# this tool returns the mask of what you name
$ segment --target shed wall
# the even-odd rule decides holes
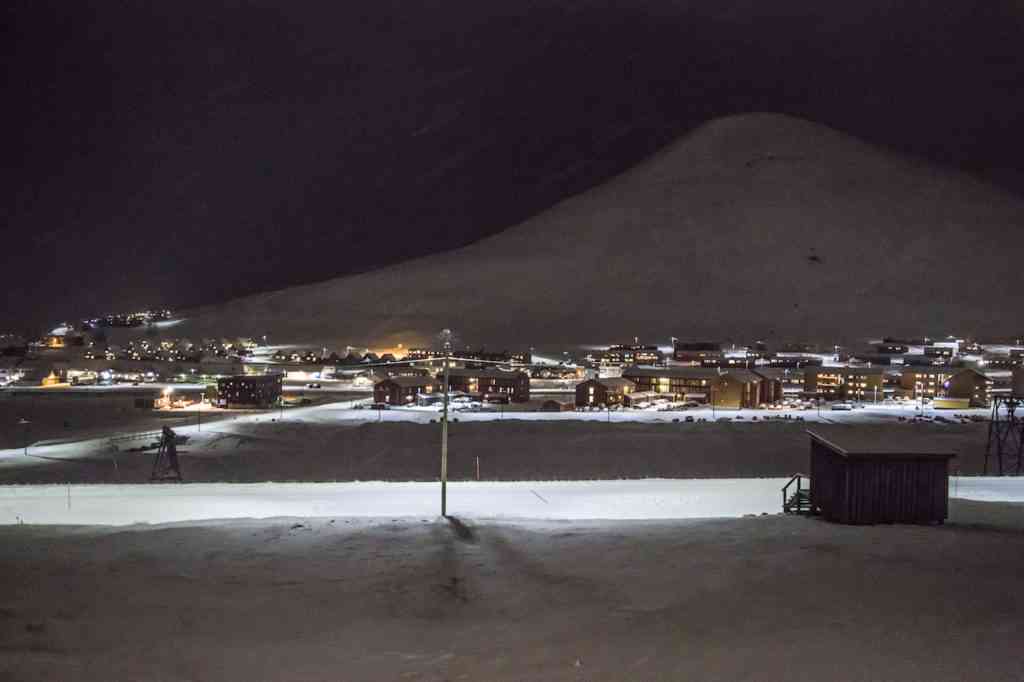
[[[891,455],[873,458],[849,458],[812,439],[811,454],[812,502],[827,519],[843,523],[860,524],[902,522],[913,523],[927,523],[942,522],[948,515],[948,462],[944,459],[905,457]]]

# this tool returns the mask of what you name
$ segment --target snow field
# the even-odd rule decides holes
[[[138,523],[165,523],[236,518],[305,517],[434,518],[440,511],[440,486],[436,483],[414,482],[350,482],[342,483],[303,483],[23,486],[0,486],[0,524],[71,524],[128,525]],[[778,513],[781,509],[781,489],[788,479],[782,478],[719,479],[534,482],[453,482],[448,485],[448,510],[451,515],[477,519],[586,520],[635,520],[737,517],[749,514]],[[950,496],[969,500],[1024,502],[1024,478],[952,477],[950,484]]]

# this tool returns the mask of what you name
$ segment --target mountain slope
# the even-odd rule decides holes
[[[1003,237],[1022,224],[1024,201],[964,176],[905,160],[817,124],[775,114],[751,114],[720,119],[703,126],[629,171],[501,233],[461,249],[362,274],[240,299],[200,310],[175,331],[187,335],[232,334],[269,335],[276,341],[380,346],[420,343],[445,326],[455,329],[466,342],[503,346],[601,343],[638,337],[665,342],[669,336],[733,340],[806,338],[823,341],[846,341],[878,334],[998,334],[1018,332],[1021,292],[1014,291],[1020,255],[1002,247]]]

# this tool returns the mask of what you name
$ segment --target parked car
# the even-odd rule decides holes
[[[831,410],[838,411],[850,411],[854,409],[854,404],[849,402],[838,402],[831,405]]]

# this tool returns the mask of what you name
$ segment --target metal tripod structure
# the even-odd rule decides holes
[[[990,458],[994,457],[996,461],[996,474],[1001,475],[1008,474],[1021,475],[1024,464],[1024,418],[1018,415],[1018,408],[1024,406],[1024,395],[993,396],[992,410],[985,456],[984,473],[988,475]]]
[[[173,430],[165,426],[162,431],[160,444],[154,462],[150,481],[183,481],[178,460],[176,445],[177,436]]]

